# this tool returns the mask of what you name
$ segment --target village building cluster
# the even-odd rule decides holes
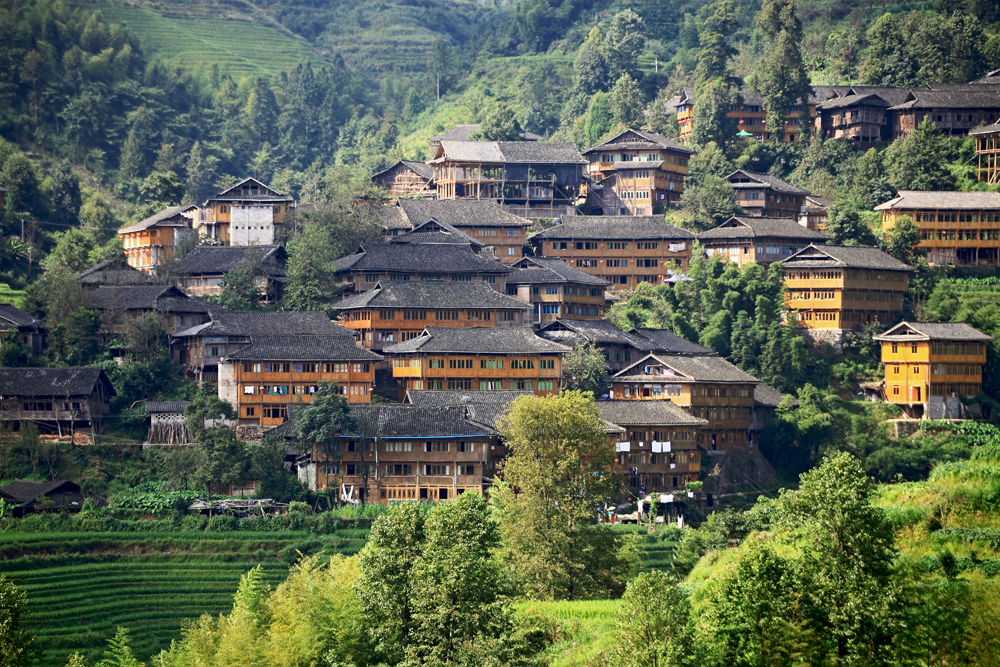
[[[197,204],[173,206],[120,231],[127,262],[109,260],[75,276],[101,320],[100,340],[110,345],[130,319],[157,312],[166,326],[174,365],[236,407],[236,430],[244,438],[267,434],[295,440],[295,418],[325,382],[336,383],[357,425],[336,442],[308,447],[295,460],[301,477],[314,489],[335,488],[342,499],[381,502],[448,499],[471,489],[486,490],[505,454],[499,419],[519,396],[555,394],[566,385],[564,362],[577,345],[594,345],[604,356],[609,372],[607,394],[595,402],[621,470],[634,493],[677,492],[699,477],[707,459],[735,449],[750,450],[784,396],[712,351],[664,329],[621,330],[603,318],[616,293],[645,284],[670,287],[683,282],[696,252],[740,265],[782,263],[787,317],[811,343],[840,346],[848,332],[871,322],[898,322],[912,268],[876,248],[832,245],[824,230],[829,201],[766,174],[739,169],[726,177],[744,213],[700,234],[664,223],[662,213],[679,202],[693,150],[657,133],[628,129],[586,151],[526,134],[517,142],[467,141],[476,126],[462,126],[431,140],[434,156],[426,162],[401,161],[372,177],[393,201],[375,212],[385,231],[381,242],[363,244],[332,263],[330,293],[340,297],[332,312],[230,311],[200,297],[219,297],[229,271],[252,265],[261,304],[278,303],[287,276],[283,226],[294,224],[299,209],[294,199],[251,177]],[[819,87],[807,108],[794,108],[781,140],[797,141],[818,124],[828,135],[862,147],[911,132],[926,115],[949,133],[975,136],[980,181],[1000,183],[1000,100],[990,97],[1000,72],[963,87],[909,89],[849,86]],[[912,418],[961,418],[981,388],[987,336],[966,325],[900,322],[880,337],[886,380],[865,386],[869,398],[897,403]],[[994,192],[902,192],[877,208],[887,234],[903,215],[912,217],[932,264],[1000,264],[1000,195]],[[0,369],[0,408],[6,420],[30,419],[52,434],[88,441],[98,436],[114,389],[101,368]],[[186,403],[149,403],[150,440],[179,445],[191,440],[182,416]],[[33,354],[42,353],[44,324],[11,306],[0,306],[0,331],[14,331]],[[734,116],[746,134],[766,141],[771,133],[761,101],[748,96]],[[689,136],[694,94],[687,90],[670,102],[683,138]]]

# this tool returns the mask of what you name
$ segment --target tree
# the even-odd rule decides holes
[[[30,620],[27,597],[24,592],[4,576],[0,574],[0,663],[7,667],[29,667],[34,661],[39,651],[34,644],[35,636],[29,629]]]
[[[855,204],[847,200],[838,200],[829,208],[826,224],[826,232],[832,236],[834,244],[840,244],[866,246],[874,246],[877,242],[875,235],[869,226],[863,221]]]
[[[432,42],[429,66],[429,71],[435,79],[436,85],[436,99],[440,101],[441,95],[441,89],[442,77],[446,82],[451,70],[452,64],[452,58],[451,49],[448,43],[442,37],[438,37]]]
[[[50,310],[50,316],[46,318],[46,322],[57,322],[50,327],[48,354],[67,366],[83,366],[91,363],[103,352],[98,340],[99,318],[95,311],[80,307],[68,314],[65,318],[61,318]]]
[[[735,203],[733,187],[725,180],[717,176],[703,176],[698,183],[693,183],[687,186],[681,196],[680,203],[686,220],[696,231],[702,231],[713,228],[740,212],[740,207]]]
[[[50,220],[67,225],[76,225],[80,223],[81,195],[79,179],[70,167],[68,163],[60,162],[51,174],[48,185]]]
[[[906,264],[913,265],[923,254],[919,249],[921,238],[920,229],[913,221],[912,216],[904,215],[895,219],[892,228],[887,232],[885,241],[882,249],[898,260]]]
[[[149,168],[151,155],[152,121],[149,111],[146,106],[142,106],[130,114],[130,129],[122,146],[119,167],[122,179],[144,178]]]
[[[143,667],[134,654],[130,644],[129,629],[119,626],[114,637],[109,640],[105,658],[97,663],[96,667]]]
[[[802,27],[795,10],[794,0],[765,0],[757,17],[757,27],[765,40],[765,52],[756,69],[751,82],[752,87],[763,94],[767,117],[766,122],[773,141],[780,142],[784,140],[785,125],[794,106],[798,104],[803,109],[807,109],[809,95],[812,91],[801,51]],[[808,119],[808,115],[802,112],[800,119]]]
[[[219,158],[205,152],[200,141],[195,141],[189,154],[186,166],[188,188],[186,193],[190,201],[201,202],[213,193],[217,176]]]
[[[714,142],[722,146],[732,141],[738,131],[736,119],[728,117],[729,112],[741,105],[742,97],[738,88],[720,77],[703,83],[698,94],[698,104],[694,106],[693,117],[692,138],[696,143],[703,144]]]
[[[89,256],[94,246],[93,240],[78,229],[70,229],[58,234],[56,245],[42,261],[42,266],[47,274],[57,274],[74,275],[90,267]]]
[[[617,614],[618,639],[612,650],[612,663],[621,667],[676,667],[699,664],[696,654],[691,619],[690,602],[666,571],[653,571],[642,574],[630,581],[621,601],[621,606]]]
[[[600,396],[606,389],[608,378],[608,364],[604,354],[597,346],[594,341],[585,346],[577,343],[571,352],[566,355],[563,360],[563,375],[568,389],[589,392]]]
[[[885,160],[888,166],[889,180],[896,190],[946,191],[955,189],[955,180],[948,168],[949,158],[947,140],[927,115],[922,123],[909,135],[894,142],[886,152]]]
[[[614,14],[603,41],[610,80],[618,80],[625,75],[634,76],[638,74],[638,59],[646,43],[645,33],[646,27],[642,18],[630,9]]]
[[[98,193],[93,193],[80,208],[79,215],[81,230],[96,244],[104,243],[112,238],[117,238],[115,231],[120,227],[119,220],[112,209],[110,203]]]
[[[322,451],[325,462],[339,461],[343,459],[339,436],[353,432],[358,426],[350,414],[347,399],[341,394],[337,383],[320,382],[309,405],[297,411],[295,418],[296,437],[310,443],[316,443]],[[324,486],[330,487],[329,475],[325,474]],[[363,457],[363,447],[359,456]]]
[[[604,36],[599,27],[595,26],[591,30],[586,41],[580,48],[574,63],[574,70],[576,77],[576,87],[588,96],[598,92],[605,91],[609,86],[608,64],[605,55]]]
[[[197,444],[196,470],[191,478],[194,485],[205,489],[210,501],[212,485],[216,483],[223,487],[240,485],[246,481],[250,463],[245,443],[237,437],[233,430],[224,425],[211,428],[203,429],[196,434]]]
[[[638,127],[643,124],[644,112],[644,107],[642,94],[632,77],[626,73],[619,78],[612,90],[610,96],[610,107],[613,119],[616,124],[627,127]]]
[[[520,141],[522,131],[517,119],[517,115],[512,106],[501,101],[497,101],[483,120],[478,131],[468,138],[473,141]]]
[[[258,308],[260,300],[266,297],[273,297],[274,282],[268,274],[262,253],[253,247],[249,247],[234,268],[224,274],[222,291],[219,298],[219,305],[227,311],[250,311]],[[269,286],[270,295],[265,291],[264,284]]]
[[[871,209],[893,198],[895,192],[890,184],[884,161],[880,152],[873,147],[863,154],[858,161],[854,183],[854,190],[855,196],[860,198],[865,206]]]
[[[495,485],[492,495],[500,517],[505,559],[525,593],[544,599],[575,599],[606,596],[623,590],[629,562],[623,537],[595,524],[598,509],[607,507],[621,487],[618,475],[612,472],[615,457],[589,393],[567,391],[549,398],[527,396],[516,399],[499,426],[509,453],[503,465],[503,482]]]
[[[40,217],[45,214],[45,203],[40,189],[38,177],[32,164],[24,154],[19,151],[14,151],[4,162],[0,174],[0,185],[7,189],[6,201],[4,213],[7,220],[13,220],[27,214],[33,214]]]
[[[598,92],[593,96],[588,107],[586,119],[586,134],[589,145],[596,145],[613,128],[613,120],[610,103],[610,99],[607,94]]]
[[[867,39],[869,46],[868,54],[861,68],[861,82],[868,85],[905,87],[915,84],[917,69],[916,64],[908,49],[908,44],[895,17],[890,13],[885,13],[877,19],[867,33]]]
[[[699,101],[694,110],[693,125],[693,138],[696,143],[703,144],[713,141],[722,146],[736,134],[736,121],[726,115],[740,104],[741,96],[739,90],[741,83],[728,67],[729,60],[737,53],[727,40],[736,28],[735,9],[732,0],[716,0],[709,8],[710,15],[706,20],[700,35],[701,50],[698,55],[695,91]]]

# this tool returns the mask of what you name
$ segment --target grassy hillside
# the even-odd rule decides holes
[[[3,532],[0,541],[0,559],[3,573],[26,591],[43,655],[38,667],[63,667],[67,655],[79,651],[92,660],[100,654],[119,625],[130,628],[137,656],[144,660],[169,646],[170,640],[179,638],[183,620],[228,612],[241,575],[261,563],[267,581],[273,588],[284,580],[296,551],[354,554],[362,548],[369,530],[355,527],[339,529],[321,536],[310,530],[245,531],[141,530],[134,532]],[[163,522],[146,522],[152,528]]]
[[[251,75],[275,76],[305,61],[321,62],[323,58],[308,42],[269,20],[261,13],[249,13],[210,2],[163,2],[128,5],[103,1],[91,5],[101,10],[108,22],[127,24],[140,39],[146,56],[157,56],[172,65],[177,65],[204,76],[210,73],[214,64],[236,77]],[[245,5],[234,1],[233,6]]]

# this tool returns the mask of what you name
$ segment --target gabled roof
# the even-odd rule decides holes
[[[145,230],[154,226],[185,227],[191,227],[191,218],[182,214],[190,210],[198,208],[194,205],[181,205],[168,207],[153,215],[139,222],[118,231],[119,234],[131,233]]]
[[[832,205],[832,201],[817,195],[809,195],[805,197],[804,205],[808,210],[809,208],[816,209],[829,209]]]
[[[376,284],[374,288],[366,292],[342,300],[336,307],[341,311],[361,308],[382,309],[483,309],[528,310],[532,307],[523,301],[501,294],[485,282],[459,281],[384,281]]]
[[[266,270],[273,275],[283,275],[286,256],[284,248],[276,245],[238,246],[202,246],[194,247],[177,265],[177,271],[182,275],[213,275],[222,274],[232,270],[248,255],[255,253],[259,255]]]
[[[896,111],[943,108],[958,109],[1000,109],[1000,92],[992,87],[976,86],[968,86],[949,90],[911,90],[904,101],[893,106],[891,110]]]
[[[899,209],[946,209],[969,210],[992,209],[1000,210],[1000,192],[992,191],[959,192],[947,191],[910,191],[900,190],[896,197],[875,207],[875,211]]]
[[[635,328],[628,333],[648,342],[650,351],[679,355],[715,355],[716,351],[688,340],[667,329]]]
[[[436,407],[409,405],[351,405],[350,414],[356,423],[356,428],[343,436],[391,438],[419,440],[425,438],[492,436],[496,435],[494,429],[481,423],[470,420],[465,407],[459,406],[444,406]]]
[[[145,401],[145,413],[150,414],[177,413],[183,413],[190,402],[188,401]]]
[[[874,337],[875,340],[891,342],[898,341],[938,340],[947,341],[986,341],[993,340],[993,337],[983,333],[965,323],[935,323],[913,322],[901,322],[881,335]]]
[[[248,346],[230,354],[227,359],[231,361],[253,360],[266,361],[314,361],[321,362],[344,361],[365,361],[370,362],[382,360],[382,356],[356,345],[352,335],[251,335],[251,342]]]
[[[696,382],[735,383],[759,383],[758,379],[743,371],[733,364],[718,356],[710,356],[706,355],[690,356],[651,354],[621,371],[613,377],[613,381],[630,381],[675,383]],[[654,375],[642,374],[643,367],[658,365],[668,368],[669,373]]]
[[[460,328],[426,327],[419,337],[382,349],[385,354],[436,353],[481,354],[516,354],[567,353],[571,348],[543,339],[535,334],[530,327],[500,327],[492,328],[482,327]]]
[[[977,79],[971,82],[969,85],[1000,84],[1000,69],[996,69]]]
[[[90,396],[100,383],[104,383],[106,395],[117,395],[108,378],[100,367],[42,368],[38,367],[16,368],[0,367],[0,396],[26,397],[57,396]]]
[[[21,503],[28,503],[39,497],[61,492],[80,493],[81,489],[76,483],[68,480],[55,480],[43,482],[24,480],[17,480],[0,488],[0,492],[16,499]]]
[[[139,286],[112,286],[102,285],[90,294],[90,307],[100,310],[154,310],[162,312],[175,313],[182,312],[207,313],[211,312],[211,304],[201,300],[189,298],[176,287],[161,285]]]
[[[477,227],[527,227],[533,224],[531,220],[507,212],[494,200],[428,200],[404,199],[399,201],[399,207],[407,220],[414,226],[432,220],[458,228]]]
[[[621,132],[607,140],[588,149],[584,154],[606,150],[635,149],[665,149],[686,154],[693,155],[694,151],[662,135],[656,133],[630,128]],[[643,141],[627,141],[622,138],[633,135],[641,139]],[[632,168],[641,168],[638,164]]]
[[[913,271],[911,267],[903,263],[877,248],[857,246],[817,245],[813,244],[797,252],[785,259],[783,263],[786,269],[795,268],[813,268],[834,267],[891,270],[898,271]]]
[[[574,143],[570,142],[491,142],[451,141],[445,140],[439,145],[432,163],[448,160],[471,161],[495,164],[508,163],[537,164],[587,164]]]
[[[485,247],[485,244],[475,239],[458,229],[448,224],[431,219],[418,225],[411,230],[404,233],[388,239],[387,243],[420,244],[461,244],[478,248]]]
[[[467,141],[470,136],[480,130],[480,124],[459,124],[446,133],[429,138],[428,141],[432,143],[439,143],[446,140],[451,141]],[[530,132],[522,131],[520,135],[524,141],[540,141],[544,137]]]
[[[731,218],[717,227],[698,234],[698,240],[709,240],[747,237],[756,238],[764,237],[769,238],[782,238],[795,239],[799,241],[813,241],[824,242],[831,238],[817,231],[801,226],[794,218],[776,218],[745,216],[737,216]]]
[[[977,128],[970,131],[968,135],[986,135],[1000,133],[1000,119],[994,123]]]
[[[257,201],[280,202],[293,202],[292,198],[277,191],[254,178],[247,178],[223,191],[208,198],[206,204],[213,201]],[[256,189],[258,194],[251,194],[251,189]]]
[[[674,240],[679,241],[692,240],[697,236],[689,231],[666,223],[662,216],[571,216],[563,219],[562,223],[551,227],[531,237],[533,239],[558,239],[573,240],[580,239],[603,240]]]
[[[0,324],[4,321],[8,322],[20,328],[39,328],[44,327],[44,323],[41,321],[13,306],[8,304],[0,304]]]
[[[427,245],[405,244],[372,244],[362,246],[357,253],[336,260],[331,264],[335,271],[340,272],[345,271],[450,274],[506,274],[513,270],[499,261],[482,257],[474,252],[469,246],[454,244],[435,244]]]
[[[738,170],[725,177],[725,180],[729,182],[734,189],[755,188],[763,186],[768,188],[776,192],[801,195],[811,194],[808,191],[791,185],[771,175],[747,171],[748,170]]]
[[[865,94],[852,94],[830,98],[824,101],[819,105],[821,109],[828,110],[858,106],[863,106],[888,108],[891,104],[877,94],[871,93]]]
[[[375,179],[401,166],[413,172],[417,175],[429,181],[433,179],[433,170],[431,166],[421,162],[400,160],[391,166],[373,175],[371,179]]]
[[[381,218],[384,229],[410,230],[413,226],[406,217],[401,207],[396,205],[386,205],[373,208],[375,215]]]
[[[353,336],[356,332],[330,320],[325,311],[234,312],[222,311],[214,311],[210,322],[204,323],[174,334],[172,338],[226,336],[289,335],[334,335]]]
[[[605,420],[623,427],[642,425],[690,426],[695,428],[707,425],[709,421],[693,416],[669,400],[655,401],[625,400],[603,400],[595,402],[595,406]]]
[[[775,408],[782,403],[786,397],[790,397],[793,405],[798,405],[800,401],[790,394],[784,394],[776,389],[762,382],[756,385],[754,391],[754,399],[755,407],[766,408]]]
[[[123,258],[106,260],[74,276],[75,280],[84,285],[137,285],[156,284],[157,280],[155,276],[131,267]]]
[[[654,345],[648,339],[625,332],[606,320],[590,320],[558,319],[540,328],[538,334],[546,339],[573,347],[576,343],[585,344],[592,342],[599,344],[615,344],[631,346],[643,352],[648,352],[654,350]]]
[[[499,430],[501,420],[512,402],[521,397],[535,395],[530,391],[505,390],[493,391],[465,391],[407,390],[404,403],[425,407],[464,406],[467,411],[467,419],[487,426],[494,430]]]
[[[572,283],[600,287],[605,287],[611,285],[609,281],[576,268],[559,259],[539,257],[526,257],[514,264],[516,270],[508,276],[507,283],[511,285],[547,283]]]

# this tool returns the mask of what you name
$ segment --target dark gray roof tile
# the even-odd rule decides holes
[[[647,341],[650,346],[650,351],[674,354],[715,355],[715,351],[688,340],[667,329],[638,328],[632,329],[629,333]]]
[[[359,308],[430,309],[494,309],[529,310],[531,306],[522,301],[499,293],[485,282],[447,281],[388,281],[377,284],[374,289],[345,299],[335,306],[342,311]]]
[[[248,253],[258,253],[265,267],[274,275],[283,275],[285,264],[285,250],[280,246],[274,245],[262,246],[198,246],[178,262],[177,271],[183,275],[216,275],[225,273],[235,268],[244,258]]]
[[[631,381],[681,383],[694,381],[701,382],[736,383],[759,383],[758,379],[743,371],[733,364],[718,356],[698,355],[686,356],[662,354],[653,354],[639,361],[614,376],[614,381]],[[656,365],[658,363],[674,370],[677,374],[645,375],[641,372],[643,367]]]
[[[105,384],[106,396],[116,394],[109,380],[100,367],[40,368],[36,367],[18,368],[0,367],[0,396],[24,397],[63,396],[89,396],[94,392],[99,383]]]
[[[381,356],[355,344],[353,336],[287,335],[259,335],[251,337],[250,345],[229,355],[228,360],[314,361],[321,362],[344,361],[365,361],[369,362],[382,360]]]
[[[901,322],[881,335],[875,337],[876,340],[893,342],[895,341],[930,340],[955,341],[988,341],[994,338],[964,323],[937,323],[915,322]]]
[[[333,268],[338,271],[421,273],[462,274],[506,274],[512,272],[511,268],[494,259],[488,259],[474,253],[469,246],[454,244],[436,244],[426,245],[404,244],[374,244],[362,246],[358,253],[338,259],[333,262]]]
[[[809,241],[825,242],[829,237],[817,231],[802,226],[793,218],[776,218],[745,216],[735,216],[717,227],[698,234],[699,240],[708,240],[746,237],[755,238],[763,237],[772,238],[784,238]]]
[[[172,313],[183,312],[210,313],[210,304],[202,300],[189,298],[175,287],[162,285],[138,286],[112,286],[102,285],[90,294],[90,307],[100,310],[146,310]]]
[[[416,226],[431,220],[450,225],[457,228],[480,227],[529,227],[533,221],[505,211],[495,200],[430,200],[402,199],[398,207],[412,225]]]
[[[817,245],[813,244],[788,257],[783,262],[786,269],[799,268],[820,268],[829,267],[875,269],[903,271],[913,271],[911,267],[903,263],[877,248],[857,246]]]
[[[332,321],[324,311],[239,312],[213,311],[211,321],[174,334],[174,338],[198,336],[244,336],[267,335],[336,335],[353,336],[356,332]]]
[[[695,417],[690,414],[669,400],[656,401],[650,400],[598,400],[595,405],[604,419],[623,427],[638,425],[692,426],[697,427],[707,425],[708,420]]]
[[[387,354],[436,353],[480,354],[518,354],[563,353],[568,352],[570,348],[544,339],[536,335],[530,327],[502,327],[492,328],[482,327],[460,328],[426,327],[421,335],[408,341],[382,349]]]
[[[549,283],[571,283],[599,287],[605,287],[611,285],[609,281],[581,270],[559,259],[539,257],[526,257],[515,264],[516,270],[508,276],[507,283],[511,285]]]
[[[695,234],[687,230],[667,224],[662,216],[570,216],[563,219],[562,224],[555,225],[533,236],[532,239],[559,239],[571,240],[580,239],[603,240],[694,240]]]
[[[725,177],[735,189],[744,188],[765,186],[777,192],[792,194],[807,195],[808,191],[791,185],[771,175],[747,171],[748,170],[738,170]],[[746,183],[734,182],[734,179],[739,180],[750,180]]]

